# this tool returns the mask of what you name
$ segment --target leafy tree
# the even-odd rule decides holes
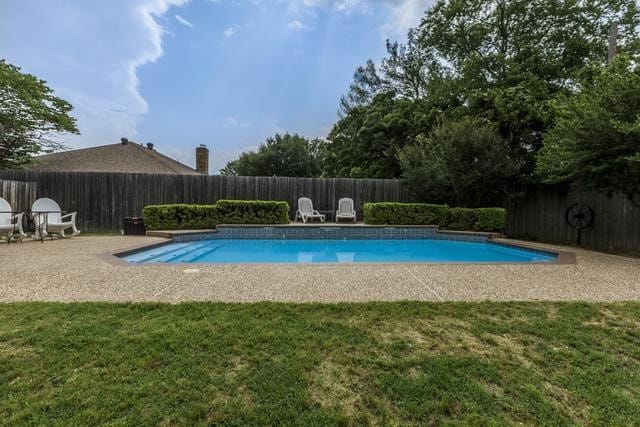
[[[357,70],[353,83],[341,102],[342,120],[347,118],[351,109],[362,109],[372,104],[377,95],[388,94],[394,98],[414,101],[416,106],[429,105],[430,111],[437,112],[440,121],[455,120],[467,116],[474,116],[495,124],[496,129],[505,140],[520,169],[519,181],[531,180],[535,166],[535,154],[542,146],[545,132],[553,125],[554,119],[551,102],[556,96],[571,93],[590,64],[603,63],[606,57],[609,26],[613,21],[620,24],[619,49],[623,52],[631,52],[640,48],[638,33],[640,13],[636,0],[569,1],[557,0],[439,0],[425,14],[418,28],[411,31],[405,46],[387,42],[387,56],[378,67],[371,61]],[[349,159],[367,171],[369,159],[363,157]],[[409,123],[406,134],[418,135],[422,126]],[[359,129],[353,128],[350,133],[358,135]]]
[[[410,189],[419,200],[427,202],[440,202],[449,203],[459,206],[480,206],[498,192],[507,188],[508,181],[517,171],[516,165],[508,154],[509,150],[506,143],[495,130],[494,126],[476,118],[466,117],[459,120],[446,122],[436,128],[426,137],[418,137],[417,142],[400,150],[399,159],[405,179]]]
[[[0,153],[0,168],[14,168],[29,162],[32,156],[42,151],[49,151],[61,147],[60,143],[56,141],[57,134],[65,132],[78,134],[75,119],[69,115],[72,108],[71,104],[53,95],[53,90],[48,87],[44,81],[32,75],[22,73],[19,68],[0,59],[0,143],[4,148]]]
[[[556,104],[557,123],[545,136],[545,145],[538,157],[537,171],[548,183],[571,182],[577,189],[624,193],[635,203],[640,205],[640,69],[635,62],[621,56],[611,67],[594,67],[589,80],[576,95],[559,98]]]
[[[417,100],[426,97],[430,81],[430,75],[442,67],[429,50],[422,49],[418,46],[417,33],[413,28],[408,31],[407,43],[403,44],[386,40],[386,48],[388,57],[382,59],[379,69],[372,60],[368,60],[364,66],[358,67],[354,75],[354,79],[347,94],[341,98],[340,111],[343,115],[348,113],[352,108],[365,106],[372,102],[375,95],[386,94],[413,100]]]
[[[426,132],[430,129],[434,114],[428,105],[406,99],[396,99],[390,94],[378,94],[370,105],[353,108],[340,120],[333,127],[324,146],[323,166],[324,164],[324,176],[341,177],[391,178],[400,176],[401,170],[396,155],[398,150],[414,139],[418,134]]]
[[[219,172],[223,175],[234,176],[277,176],[300,177],[316,177],[321,175],[321,167],[319,157],[320,142],[315,140],[310,141],[300,135],[287,133],[283,135],[277,134],[273,137],[268,138],[259,148],[256,152],[251,151],[242,153],[238,159],[229,163]]]
[[[569,1],[557,0],[439,0],[426,14],[419,28],[421,41],[435,51],[468,86],[481,87],[487,84],[501,84],[518,83],[532,77],[542,80],[552,89],[567,88],[575,76],[584,66],[594,62],[602,62],[606,57],[609,27],[612,21],[620,24],[622,37],[619,41],[622,50],[637,38],[637,26],[640,22],[636,0]]]
[[[436,52],[443,64],[447,64],[452,86],[459,102],[458,114],[482,117],[496,123],[499,131],[519,158],[524,176],[531,175],[535,164],[535,153],[543,146],[543,135],[554,121],[548,103],[559,93],[569,93],[585,67],[592,63],[602,63],[606,57],[609,26],[613,21],[620,24],[622,36],[619,41],[621,51],[632,48],[638,39],[639,11],[635,0],[605,0],[597,2],[550,0],[471,0],[449,1],[439,0],[426,14],[419,28],[421,46]]]

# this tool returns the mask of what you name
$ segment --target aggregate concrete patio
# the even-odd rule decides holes
[[[438,264],[350,265],[201,265],[178,264],[128,265],[109,255],[137,246],[162,242],[164,238],[143,236],[81,236],[71,239],[40,242],[26,240],[22,243],[0,245],[0,301],[88,301],[133,302],[152,301],[176,303],[186,301],[252,302],[257,301],[314,302],[351,302],[405,300],[441,301],[508,300],[566,300],[609,301],[640,300],[640,259],[549,245],[526,243],[538,248],[576,252],[577,263],[562,265],[518,264],[488,265]]]

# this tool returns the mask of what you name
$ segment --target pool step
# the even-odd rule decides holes
[[[200,242],[196,243],[191,241],[187,246],[171,252],[162,256],[152,259],[151,262],[175,262],[179,258],[186,256],[208,245],[212,242]]]
[[[176,243],[164,246],[154,249],[147,251],[143,251],[132,255],[126,256],[126,260],[130,262],[137,263],[142,263],[147,262],[152,259],[159,256],[163,255],[188,246],[188,243]]]
[[[187,263],[194,262],[198,258],[202,256],[212,252],[224,245],[223,243],[216,242],[214,241],[202,247],[197,248],[197,249],[192,251],[185,255],[174,259],[174,261]]]
[[[163,251],[159,253],[154,250],[147,258],[136,261],[137,262],[157,263],[164,262],[171,262],[177,258],[188,254],[199,249],[204,246],[208,245],[211,242],[206,242],[198,243],[188,242],[190,243],[181,244],[177,247],[172,245],[171,248],[167,248]]]

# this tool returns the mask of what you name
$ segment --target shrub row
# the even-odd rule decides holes
[[[385,202],[381,203],[365,203],[364,208],[364,223],[375,225],[437,225],[443,229],[469,231],[501,231],[505,229],[507,213],[504,208],[451,208],[445,205],[410,203],[396,203]]]
[[[218,220],[218,224],[289,224],[289,204],[285,201],[255,201],[233,200],[219,200],[216,205],[217,206]]]
[[[477,231],[501,232],[505,229],[507,218],[507,211],[503,208],[450,208],[447,222],[443,227],[450,230]]]
[[[199,229],[209,229],[214,228],[217,223],[217,212],[216,205],[167,204],[169,205],[150,205],[143,208],[143,215],[146,228],[150,230],[176,230]]]
[[[380,225],[384,224],[393,225],[437,225],[442,226],[446,223],[449,207],[446,205],[406,203],[379,202],[381,203],[366,203],[364,206],[364,220],[366,224]]]
[[[287,202],[272,201],[219,200],[215,205],[196,205],[184,204],[154,205],[146,206],[143,211],[146,228],[152,230],[212,229],[218,224],[284,224],[289,222],[289,207]]]

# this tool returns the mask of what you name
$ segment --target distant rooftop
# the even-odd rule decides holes
[[[135,173],[171,174],[188,175],[201,175],[196,170],[155,150],[153,144],[144,145],[122,138],[120,143],[48,154],[35,157],[34,162],[28,168],[32,170],[45,171],[62,171]]]

